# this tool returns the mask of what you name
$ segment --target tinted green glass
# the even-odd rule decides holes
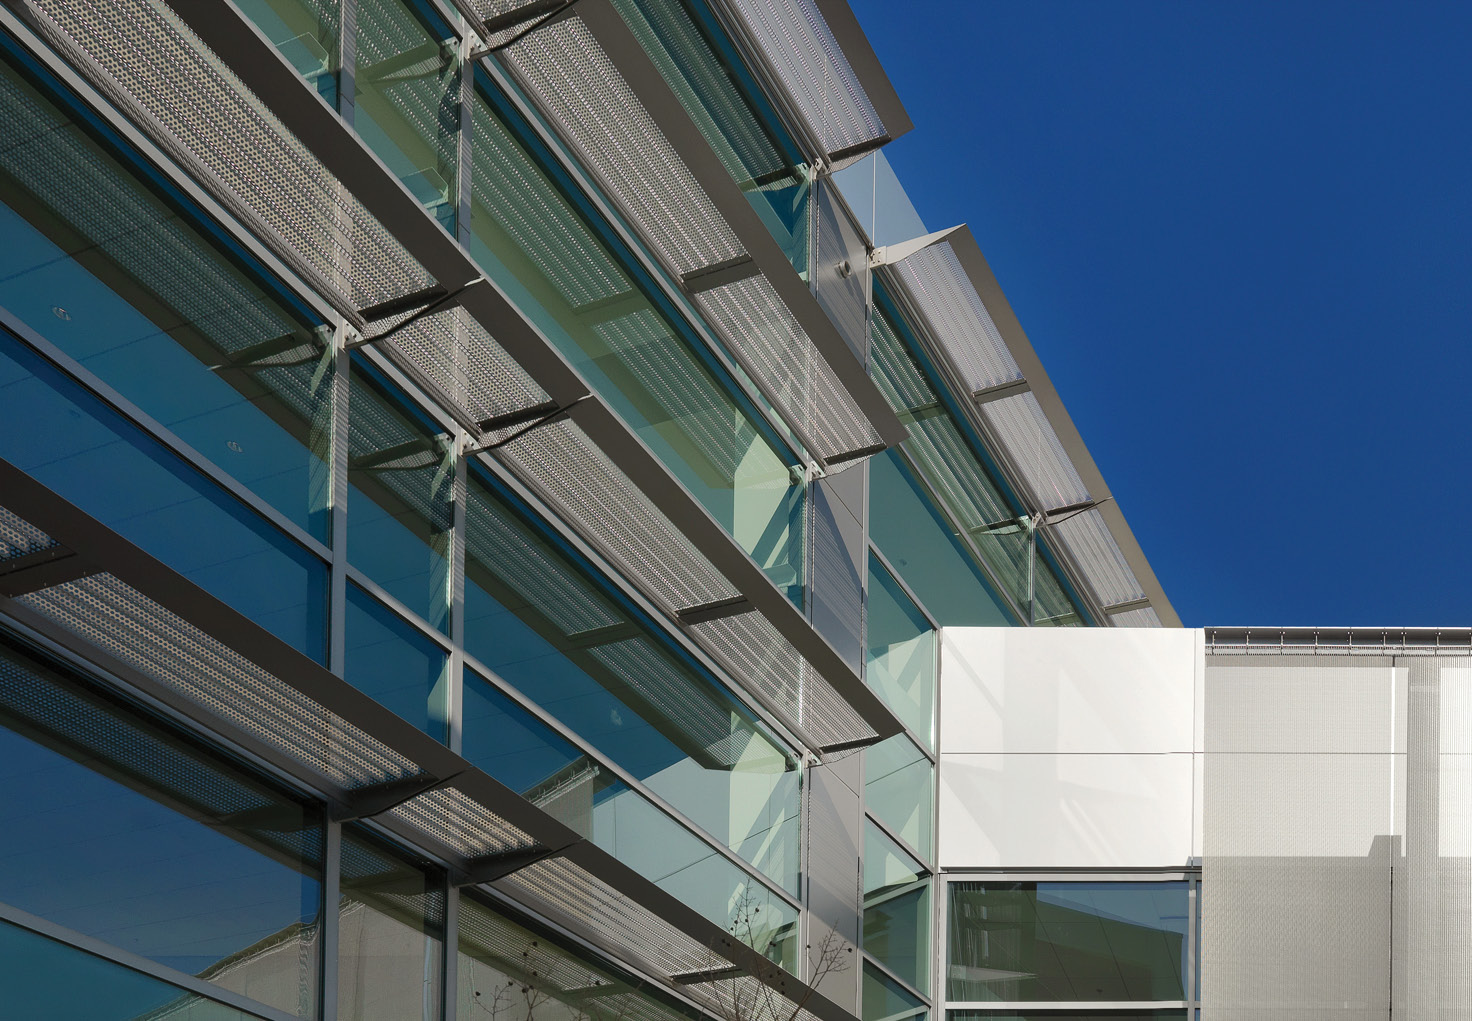
[[[337,72],[340,62],[340,3],[335,0],[235,0],[237,6],[277,48],[306,80],[331,104],[336,104]]]
[[[755,108],[738,76],[738,64],[722,56],[722,42],[713,35],[717,30],[711,21],[697,17],[690,6],[677,0],[616,0],[616,6],[664,79],[800,273],[806,276],[809,264],[811,186],[806,171],[785,153],[795,151],[791,145],[782,145]]]
[[[871,555],[866,603],[867,682],[906,725],[930,747],[934,747],[934,711],[936,680],[936,632],[914,603],[878,560]]]
[[[1138,1010],[1072,1010],[1062,1011],[1042,1009],[1017,1011],[1009,1009],[990,1010],[953,1010],[946,1013],[947,1021],[1185,1021],[1190,1015],[1186,1009]]]
[[[1139,1001],[1184,999],[1187,946],[1187,884],[1183,882],[1127,883],[1085,882],[1063,883],[963,883],[950,883],[947,998],[956,1001]]]
[[[930,880],[922,867],[870,822],[866,821],[864,869],[864,950],[921,992],[928,992],[930,967]]]
[[[327,569],[324,563],[57,370],[0,329],[0,403],[11,420],[25,427],[0,430],[0,456],[222,601],[314,659],[325,660]]]
[[[448,654],[397,614],[354,584],[347,584],[345,635],[346,645],[345,680],[441,742],[447,740],[449,693]]]
[[[443,967],[445,911],[444,874],[427,862],[414,859],[384,844],[357,826],[344,828],[341,844],[341,899],[338,918],[338,1017],[362,1021],[436,1021],[440,1016]]]
[[[303,1018],[315,1017],[318,997],[318,931],[321,908],[322,820],[320,809],[291,800],[154,721],[132,714],[79,682],[17,651],[0,646],[0,828],[0,900],[47,920]],[[9,1013],[23,984],[0,980],[0,1015],[19,1017],[61,1017],[51,1011]],[[94,991],[99,1013],[111,1002],[103,984]],[[0,969],[14,963],[0,953]]]
[[[195,1021],[252,1021],[255,1017],[26,929],[0,921],[0,989],[4,989],[4,1010],[7,1017],[56,1021],[135,1021],[142,1018],[180,1017]]]
[[[408,189],[453,235],[458,203],[457,180],[461,79],[454,35],[425,4],[385,0],[356,0],[356,56],[353,125],[361,137]]]
[[[928,1009],[924,1002],[866,961],[863,968],[861,1017],[863,1021],[924,1021],[928,1016]]]
[[[189,218],[7,68],[0,67],[0,298],[1,306],[308,533],[325,541],[329,531],[331,491],[329,465],[331,364],[325,332],[239,266],[239,257],[193,226]]]
[[[586,218],[507,127],[488,98],[491,84],[481,81],[472,105],[472,212],[468,248],[477,261],[699,501],[797,604],[802,605],[805,490],[789,473],[790,455],[774,446],[703,361],[690,342],[623,267]]]
[[[927,861],[931,860],[934,800],[934,766],[906,735],[900,734],[871,747],[866,751],[864,799],[867,810],[903,839]]]
[[[449,437],[437,433],[375,372],[355,360],[350,382],[347,546],[349,562],[431,624],[447,634],[450,626],[453,509],[455,470]]]
[[[458,993],[454,1018],[460,1021],[487,1021],[491,1018],[517,1019],[532,1015],[538,1021],[624,1021],[633,1017],[645,1021],[680,1021],[701,1016],[693,1008],[664,999],[647,983],[629,978],[594,960],[589,953],[524,927],[467,892],[461,895],[458,916],[459,943],[457,965]]]
[[[670,651],[648,626],[630,616],[559,549],[528,527],[474,471],[469,480],[466,516],[465,644],[468,652],[496,676],[557,717],[592,748],[629,772],[703,829],[791,893],[799,890],[799,776],[795,759],[732,693]]]
[[[870,459],[869,510],[870,538],[942,626],[1004,626],[1016,623],[1000,598],[994,595],[987,580],[949,523],[903,465],[899,454],[892,450]]]

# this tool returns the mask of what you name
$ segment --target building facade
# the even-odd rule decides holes
[[[959,808],[944,756],[1016,752],[968,742],[965,671],[940,634],[1131,636],[1190,643],[967,229],[921,224],[880,149],[911,125],[843,0],[6,0],[0,11],[0,767],[0,988],[6,1017],[187,1018],[828,1021],[1045,1016],[1184,1016],[1197,1005],[1198,848],[1162,829],[1148,859],[1050,858],[1021,822],[953,838],[998,789],[986,778]],[[992,975],[989,920],[1011,912],[1129,946],[1130,978],[1063,1001],[1038,977]],[[1187,762],[1131,775],[1124,744],[1085,748],[1125,794],[1196,788],[1197,751],[1173,722],[1147,737]],[[1025,661],[991,677],[1029,677]]]

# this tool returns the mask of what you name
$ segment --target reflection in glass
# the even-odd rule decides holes
[[[929,1015],[925,1003],[867,961],[863,965],[861,1021],[924,1021]]]
[[[320,812],[257,783],[173,731],[125,711],[83,684],[11,650],[0,647],[0,862],[0,901],[302,1018],[316,1016],[323,821]],[[17,985],[1,981],[4,1017],[57,1017],[50,1011],[10,1014]],[[103,984],[95,992],[97,1010],[112,1002]]]
[[[799,784],[796,760],[732,693],[669,649],[642,619],[610,597],[595,576],[516,514],[490,480],[476,469],[469,476],[466,516],[465,642],[467,651],[501,680],[553,715],[591,747],[640,780],[679,811],[785,889],[797,892],[799,870]]]
[[[934,710],[936,679],[936,633],[924,615],[879,561],[871,555],[869,559],[869,581],[866,606],[867,662],[866,680],[902,721],[933,750]]]
[[[0,66],[0,305],[315,538],[327,541],[330,516],[329,456],[331,363],[325,328],[278,294],[265,278],[199,228],[181,202],[164,198],[10,70]]]
[[[1185,1009],[1167,1009],[1155,1010],[1071,1010],[1025,1009],[1020,1011],[1009,1009],[951,1010],[946,1013],[947,1021],[1186,1021],[1189,1015]]]
[[[336,105],[340,43],[339,30],[341,15],[339,4],[333,0],[234,0],[241,10],[330,105]]]
[[[347,584],[345,680],[440,741],[447,740],[449,694],[448,653],[403,619],[354,584]]]
[[[802,599],[804,490],[788,471],[795,458],[762,430],[755,412],[733,398],[734,385],[719,376],[663,298],[651,299],[656,290],[609,229],[570,197],[569,184],[550,174],[516,134],[495,85],[479,74],[472,104],[472,213],[468,246],[471,254],[682,483],[799,606]]]
[[[1142,883],[1078,882],[1040,883],[1004,882],[962,882],[950,884],[947,997],[954,1001],[1139,1001],[1184,999],[1187,944],[1187,883],[1174,881]]]
[[[444,874],[427,862],[411,860],[354,826],[343,830],[341,860],[341,899],[338,922],[339,961],[338,1016],[359,1021],[435,1021],[440,1015],[445,914]]]
[[[453,1018],[457,1021],[490,1021],[493,1017],[515,1021],[532,1015],[538,1021],[683,1021],[700,1016],[691,1008],[663,1000],[639,982],[632,982],[605,967],[588,963],[584,955],[516,923],[467,892],[460,897],[458,916],[457,996]]]
[[[615,0],[617,8],[670,87],[800,274],[806,277],[809,266],[809,214],[810,182],[795,145],[776,128],[776,115],[768,109],[760,93],[703,5],[689,5],[676,0]]]
[[[392,387],[364,361],[353,359],[349,405],[349,488],[348,561],[440,631],[449,633],[452,590],[452,536],[455,471],[451,442],[414,409],[400,399]]]
[[[354,127],[373,151],[452,235],[456,232],[459,120],[461,81],[454,34],[427,3],[396,0],[356,0],[356,66],[354,74]]]
[[[795,966],[796,912],[616,775],[470,671],[465,672],[463,754],[473,763],[536,805],[717,924],[790,968]]]
[[[934,766],[905,734],[899,734],[869,748],[865,760],[865,804],[868,811],[904,840],[927,861],[931,860],[934,801]]]
[[[0,456],[194,583],[304,653],[322,662],[326,654],[327,565],[53,367],[0,330],[0,405],[22,428],[0,429]]]
[[[886,836],[870,821],[866,820],[864,868],[864,950],[921,992],[928,992],[930,964],[930,881],[923,868]]]
[[[252,1016],[26,929],[0,921],[0,988],[3,992],[4,1017],[53,1021],[136,1021],[147,1018],[185,1018],[189,1021],[255,1021]]]

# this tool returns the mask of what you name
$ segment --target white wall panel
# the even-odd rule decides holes
[[[941,748],[946,752],[1107,753],[1190,752],[1195,749],[1197,661],[1201,632],[1181,629],[1062,629],[946,628],[943,634]]]
[[[940,775],[939,861],[942,868],[1095,868],[1184,866],[1192,853],[1194,807],[1192,754],[962,754],[943,754]]]

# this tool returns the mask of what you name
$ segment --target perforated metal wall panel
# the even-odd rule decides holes
[[[735,0],[732,6],[739,12],[748,31],[770,60],[798,106],[811,131],[829,153],[886,137],[887,131],[813,0]]]
[[[1016,466],[1036,506],[1044,510],[1069,506],[1089,500],[1089,494],[1037,400],[1032,393],[1023,393],[986,404],[982,409],[985,420],[998,436],[1006,458]]]
[[[304,274],[347,307],[362,308],[421,289],[435,282],[332,175],[251,96],[167,6],[147,0],[106,0],[81,6],[59,0],[33,0],[49,39],[101,90],[126,110],[133,110],[157,143],[186,165],[203,167],[219,200],[264,236],[277,238]]]

